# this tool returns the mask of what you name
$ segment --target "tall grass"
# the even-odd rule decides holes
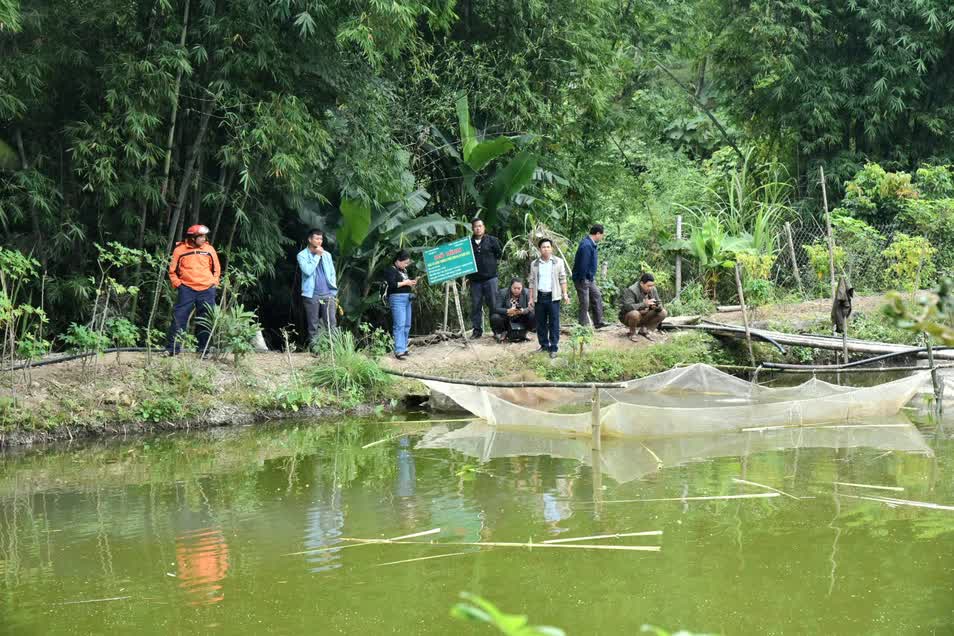
[[[377,362],[358,349],[354,337],[349,331],[335,330],[324,336],[328,341],[318,362],[308,372],[310,383],[356,402],[370,400],[380,396],[382,392],[391,382],[391,378],[381,368]]]

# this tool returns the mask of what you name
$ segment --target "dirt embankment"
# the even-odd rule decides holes
[[[250,353],[239,368],[228,362],[201,361],[192,356],[155,360],[149,366],[143,353],[106,354],[95,361],[76,360],[5,375],[0,390],[0,446],[88,436],[115,435],[230,425],[292,417],[317,417],[372,412],[374,404],[343,409],[340,400],[325,400],[321,407],[285,408],[274,396],[299,384],[315,359],[308,354]],[[536,336],[531,333],[529,341],[497,344],[490,335],[465,343],[459,339],[411,348],[411,356],[401,362],[389,356],[381,361],[385,368],[447,377],[477,379],[539,380]],[[829,300],[815,300],[802,303],[761,307],[750,312],[751,323],[797,325],[827,318],[830,308]],[[611,350],[628,351],[656,344],[642,337],[630,342],[626,328],[617,323],[596,332],[586,347],[588,351]],[[410,380],[399,381],[391,397],[426,393],[422,384]],[[875,312],[883,302],[883,296],[856,297],[855,311]],[[712,314],[712,320],[742,324],[741,312]],[[678,336],[655,332],[655,343],[664,342]],[[568,332],[562,335],[561,352],[567,352],[571,346]],[[566,364],[564,358],[543,363]],[[17,408],[10,407],[15,395]]]
[[[359,405],[346,408],[330,400],[317,406],[305,406],[296,410],[280,408],[270,397],[280,390],[303,383],[304,371],[315,359],[307,354],[257,353],[248,355],[239,367],[230,362],[204,361],[187,354],[174,359],[156,357],[148,365],[145,353],[124,353],[101,355],[98,359],[74,360],[6,374],[0,394],[0,447],[78,438],[240,425],[283,418],[335,416],[370,413],[375,405]],[[16,398],[15,409],[10,398]]]

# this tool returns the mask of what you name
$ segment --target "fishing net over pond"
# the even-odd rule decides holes
[[[429,430],[417,444],[415,449],[444,449],[458,451],[483,463],[500,457],[545,456],[576,460],[596,468],[619,483],[625,483],[654,473],[664,466],[673,466],[720,457],[743,456],[769,451],[816,448],[842,449],[859,448],[915,453],[932,456],[933,452],[917,428],[901,415],[866,420],[864,424],[788,428],[719,434],[639,440],[622,438],[604,441],[600,452],[592,451],[589,440],[564,436],[505,430],[478,420],[459,428],[436,426]]]
[[[599,421],[603,435],[625,437],[648,437],[697,434],[785,426],[796,426],[895,415],[930,378],[930,372],[921,372],[899,380],[864,388],[836,385],[813,378],[797,386],[778,388],[766,387],[740,379],[705,364],[695,364],[624,383],[619,388],[599,389]],[[496,388],[423,380],[430,389],[446,395],[464,409],[496,427],[578,435],[591,435],[593,389],[547,388]]]

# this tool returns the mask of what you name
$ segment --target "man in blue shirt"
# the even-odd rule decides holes
[[[607,326],[603,319],[603,306],[601,293],[595,283],[598,262],[597,245],[604,235],[604,227],[600,224],[594,224],[591,228],[588,236],[583,238],[576,253],[572,273],[572,278],[579,297],[579,307],[578,322],[582,325],[588,324],[589,315],[592,310],[592,324],[597,329]]]
[[[320,229],[311,229],[307,236],[307,247],[297,254],[297,260],[302,276],[301,291],[306,317],[309,345],[313,344],[317,337],[326,330],[330,331],[336,328],[336,293],[336,273],[331,254],[323,248],[324,235]]]

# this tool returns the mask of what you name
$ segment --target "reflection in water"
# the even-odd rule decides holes
[[[486,462],[496,458],[509,457],[544,456],[571,459],[587,464],[599,461],[601,472],[622,484],[657,472],[662,468],[718,457],[742,457],[743,479],[747,468],[747,458],[751,453],[798,448],[827,448],[838,449],[858,447],[914,452],[932,456],[933,452],[917,429],[901,416],[869,419],[862,425],[801,427],[746,431],[713,435],[646,439],[614,438],[602,440],[602,452],[593,453],[589,439],[542,435],[520,431],[502,430],[479,421],[456,429],[440,426],[433,427],[417,445],[417,449],[451,449]]]
[[[572,479],[562,476],[555,478],[555,488],[551,491],[542,493],[543,503],[543,516],[549,527],[552,534],[558,534],[567,530],[560,527],[560,522],[572,516],[572,505],[570,499],[573,494]]]
[[[179,587],[185,591],[190,598],[190,604],[195,605],[215,604],[223,600],[224,596],[221,583],[226,577],[229,567],[229,549],[222,531],[212,527],[185,533],[176,537],[176,560],[178,568]]]
[[[335,543],[343,535],[344,515],[341,505],[341,489],[332,484],[327,487],[317,489],[318,495],[314,504],[308,511],[304,545],[310,550],[315,550],[327,547]],[[338,550],[329,550],[307,554],[306,560],[313,565],[311,572],[320,572],[340,567]],[[317,474],[314,479],[319,480]]]
[[[804,634],[947,633],[954,619],[950,603],[950,572],[954,567],[954,515],[940,510],[891,508],[883,503],[848,497],[855,491],[832,482],[903,488],[903,499],[954,504],[954,440],[936,440],[937,482],[928,480],[933,455],[916,429],[891,419],[878,427],[776,430],[684,438],[603,441],[603,452],[594,452],[589,441],[480,429],[435,427],[425,435],[364,448],[366,444],[393,435],[393,425],[354,422],[335,427],[302,426],[163,438],[145,452],[140,441],[72,451],[0,456],[0,634],[341,633],[456,633],[446,611],[459,591],[468,590],[575,634],[631,634],[645,622],[696,632]],[[458,541],[533,541],[660,529],[662,550],[654,555],[575,551],[480,549],[467,557],[417,561],[458,549],[428,544]],[[753,489],[733,481],[738,476],[804,497],[673,503],[678,496],[739,494]],[[438,527],[441,533],[419,539],[427,545],[381,545],[343,550],[342,537],[390,537]],[[643,503],[600,505],[605,501],[644,499]],[[289,556],[297,552],[330,547],[328,551]],[[121,604],[94,601],[123,597]],[[403,560],[400,567],[377,566]]]

